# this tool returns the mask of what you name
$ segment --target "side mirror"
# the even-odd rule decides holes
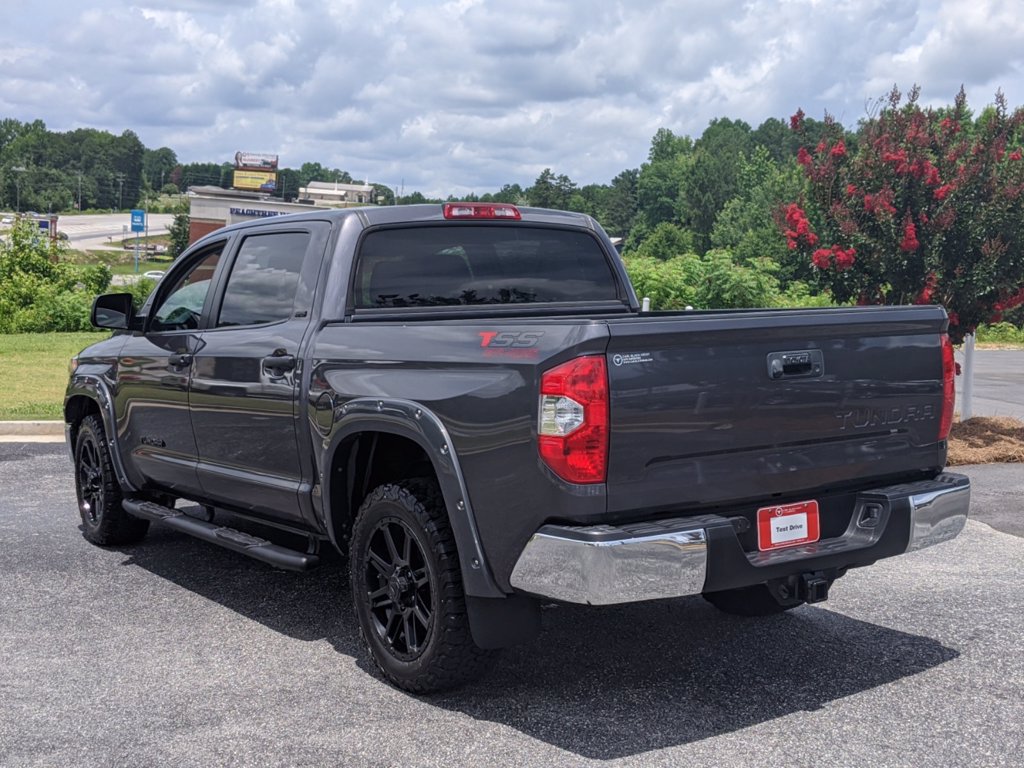
[[[134,315],[132,295],[127,293],[102,294],[95,299],[90,318],[92,325],[99,328],[116,329],[129,329]]]

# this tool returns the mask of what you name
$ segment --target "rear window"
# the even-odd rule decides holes
[[[360,252],[355,279],[355,307],[373,308],[600,301],[618,300],[616,284],[610,265],[597,240],[584,232],[520,226],[473,226],[459,225],[378,230],[366,236]]]

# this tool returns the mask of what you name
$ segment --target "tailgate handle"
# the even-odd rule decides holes
[[[796,377],[819,377],[824,374],[823,357],[821,350],[800,350],[783,352],[769,353],[767,360],[768,374],[771,379],[778,379]]]

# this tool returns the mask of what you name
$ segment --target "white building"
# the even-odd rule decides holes
[[[336,207],[350,207],[370,204],[374,202],[375,192],[374,188],[367,184],[349,184],[334,182],[326,182],[310,181],[308,186],[299,188],[299,199],[310,200],[315,204]]]

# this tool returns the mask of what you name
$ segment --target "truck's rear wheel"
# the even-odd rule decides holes
[[[350,556],[351,584],[361,635],[380,671],[396,686],[419,694],[455,687],[480,673],[491,655],[472,643],[457,551],[439,488],[432,480],[409,480],[380,486],[366,496],[353,527]]]
[[[102,423],[96,415],[85,417],[79,426],[75,446],[75,470],[76,490],[84,537],[92,543],[103,546],[131,544],[141,540],[148,530],[149,521],[133,517],[124,511],[121,504],[122,492],[115,475]]]
[[[803,604],[801,600],[789,600],[781,603],[772,593],[766,584],[760,584],[751,586],[714,592],[703,593],[704,599],[723,612],[733,615],[749,617],[758,617],[779,614]]]

